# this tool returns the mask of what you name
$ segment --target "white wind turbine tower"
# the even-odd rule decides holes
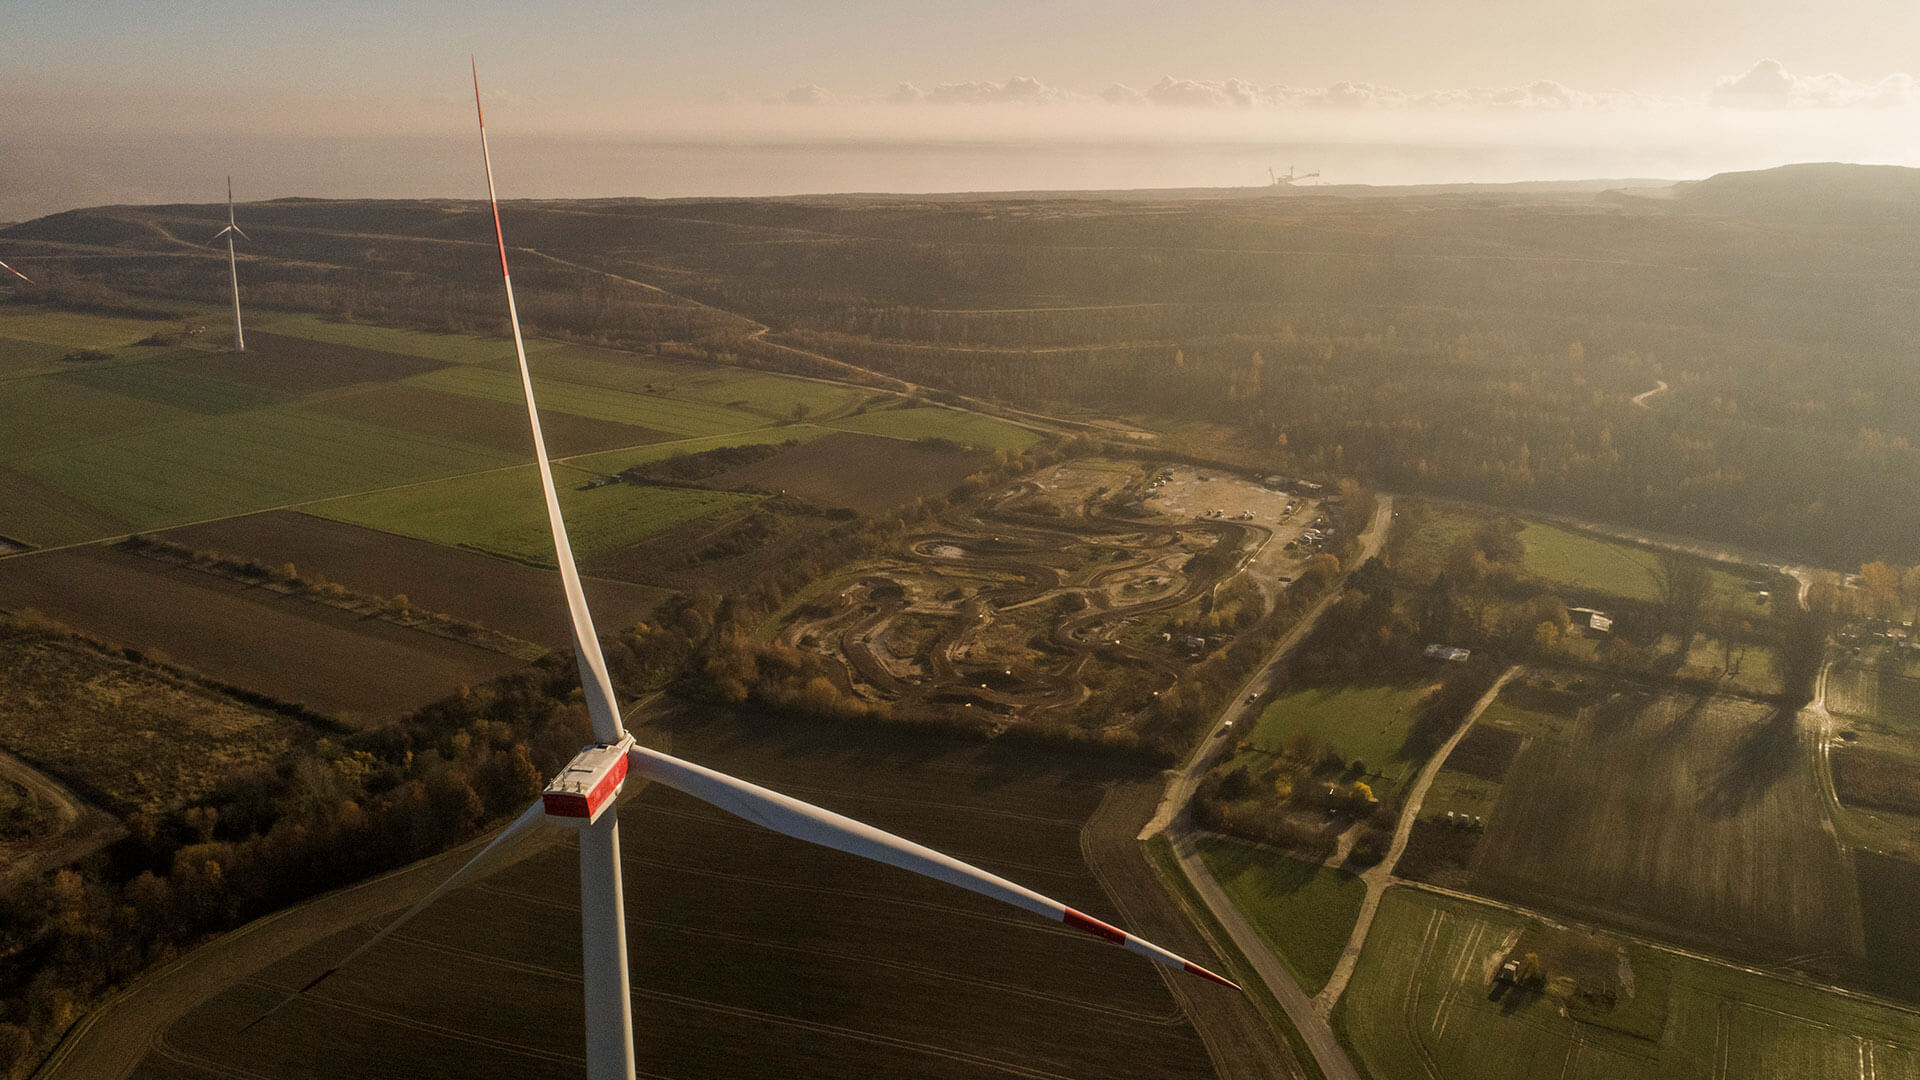
[[[572,623],[572,638],[583,690],[596,738],[547,786],[541,798],[482,851],[401,916],[298,992],[304,993],[385,938],[452,887],[499,845],[541,819],[576,827],[579,836],[587,1072],[589,1080],[633,1080],[635,1071],[616,801],[629,774],[663,784],[773,831],[893,866],[988,896],[1126,948],[1130,951],[1238,991],[1238,985],[1167,950],[1042,895],[959,860],[852,819],[713,770],[641,746],[625,731],[573,558],[548,459],[514,301],[481,115],[481,139],[508,309],[550,527]],[[476,113],[481,109],[475,69]]]
[[[228,194],[229,225],[215,235],[215,239],[226,236],[229,256],[234,313],[235,351],[245,351],[237,276],[237,264],[234,247],[233,238],[236,234],[243,239],[250,239],[237,225],[234,220],[231,177],[227,178]]]

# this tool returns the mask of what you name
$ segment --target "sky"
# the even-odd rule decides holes
[[[504,194],[542,197],[1256,185],[1271,167],[1321,171],[1323,182],[1404,183],[1645,176],[1681,179],[1805,159],[1919,164],[1920,3],[1909,0],[1286,0],[973,2],[741,0],[730,2],[559,0],[544,4],[258,0],[159,6],[147,0],[8,0],[0,42],[0,221],[102,202],[205,201],[231,170],[242,197],[471,195],[469,53],[479,59]]]

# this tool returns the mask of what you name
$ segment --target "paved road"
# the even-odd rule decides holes
[[[1275,648],[1264,665],[1245,681],[1227,705],[1205,739],[1171,781],[1155,816],[1139,834],[1142,842],[1172,827],[1213,762],[1230,748],[1234,740],[1215,736],[1229,721],[1237,727],[1257,719],[1266,704],[1266,691],[1274,684],[1288,655],[1310,634],[1326,610],[1340,598],[1345,582],[1327,592]],[[1392,496],[1379,495],[1375,513],[1364,534],[1362,551],[1353,561],[1354,568],[1380,553],[1392,516]],[[1246,696],[1256,688],[1262,697],[1250,702]]]
[[[1344,590],[1344,580],[1326,594],[1278,644],[1268,660],[1233,696],[1206,738],[1171,781],[1155,815],[1137,837],[1143,841],[1166,831],[1179,866],[1191,885],[1249,962],[1299,1033],[1327,1080],[1359,1080],[1359,1075],[1329,1025],[1253,927],[1227,897],[1194,848],[1185,811],[1204,773],[1235,741],[1215,735],[1229,720],[1238,726],[1254,721],[1265,706],[1265,690],[1276,682],[1282,664]],[[1363,538],[1362,552],[1352,561],[1355,567],[1380,553],[1392,519],[1392,498],[1382,495]],[[1259,687],[1262,698],[1250,702],[1246,696],[1248,687]]]
[[[0,778],[20,784],[34,796],[52,807],[59,821],[59,831],[0,868],[0,893],[16,884],[77,860],[124,836],[126,831],[117,819],[82,800],[64,785],[10,754],[0,750]]]
[[[1347,985],[1364,945],[1381,898],[1388,887],[1396,882],[1393,872],[1410,839],[1411,828],[1417,820],[1425,795],[1446,759],[1519,668],[1515,666],[1507,669],[1475,704],[1453,735],[1430,756],[1409,793],[1388,852],[1381,862],[1360,875],[1367,891],[1348,942],[1328,982],[1314,999],[1313,1006],[1323,1016],[1331,1016],[1332,1010]]]

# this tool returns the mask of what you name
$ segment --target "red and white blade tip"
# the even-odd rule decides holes
[[[4,262],[0,262],[0,267],[29,284],[33,284],[32,280],[20,272]]]
[[[1062,923],[1170,966],[1177,966],[1185,971],[1238,991],[1242,988],[1232,981],[1195,963],[1068,906],[1063,912]]]

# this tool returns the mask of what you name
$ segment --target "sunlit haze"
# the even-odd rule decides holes
[[[210,199],[219,177],[234,172],[243,197],[472,195],[464,163],[466,54],[478,54],[514,196],[573,196],[1245,186],[1264,182],[1268,167],[1321,172],[1323,183],[1389,184],[1620,177],[1684,178],[1805,159],[1920,164],[1910,43],[1920,39],[1920,7],[1876,0],[1807,3],[1656,0],[1633,6],[1503,1],[1433,7],[1396,0],[1375,4],[979,4],[941,8],[856,2],[825,9],[783,0],[728,5],[575,3],[558,10],[527,5],[207,4],[186,12],[123,1],[85,5],[32,0],[11,5],[0,53],[0,220],[88,204]]]

